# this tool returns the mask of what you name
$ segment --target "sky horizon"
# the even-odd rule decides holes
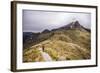
[[[75,20],[79,21],[80,24],[86,28],[89,28],[90,30],[91,26],[91,14],[89,13],[81,13],[67,12],[61,12],[47,11],[42,11],[28,10],[23,10],[23,32],[41,32],[46,29],[50,30],[61,27],[70,23],[70,22],[77,21]]]

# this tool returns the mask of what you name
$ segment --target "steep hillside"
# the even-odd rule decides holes
[[[69,24],[68,27],[66,26],[67,29],[63,28],[65,27],[62,28],[62,27],[52,31],[47,31],[46,29],[46,31],[39,34],[35,40],[37,42],[32,41],[31,44],[28,44],[29,45],[25,50],[24,48],[23,57],[23,62],[36,62],[45,61],[42,56],[41,51],[40,52],[39,48],[43,48],[42,51],[48,54],[52,59],[52,61],[56,61],[71,60],[75,60],[90,59],[91,57],[91,37],[90,39],[91,35],[90,32],[89,32],[85,29],[79,24],[76,26],[76,24],[74,25],[73,23],[73,27],[72,27],[72,23],[70,27],[72,28],[69,28],[68,30]],[[23,45],[27,44],[28,43],[26,43]],[[34,41],[34,38],[33,39]]]

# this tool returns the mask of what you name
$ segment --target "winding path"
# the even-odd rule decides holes
[[[42,48],[39,48],[40,51],[42,56],[45,61],[52,61],[52,59],[50,55],[42,50]]]

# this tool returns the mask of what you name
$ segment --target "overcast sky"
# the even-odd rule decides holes
[[[41,11],[27,10],[23,10],[23,32],[40,32],[44,30],[45,29],[49,29],[49,30],[60,27],[66,25],[71,22],[77,20],[78,20],[81,25],[87,28],[90,28],[91,26],[91,14],[89,13],[82,13],[68,12],[59,12],[45,11]]]

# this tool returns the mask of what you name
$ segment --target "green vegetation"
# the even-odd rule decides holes
[[[62,30],[53,31],[48,33],[44,33],[40,35],[39,36],[37,41],[39,42],[37,43],[38,42],[33,42],[33,45],[26,49],[24,49],[23,56],[23,62],[37,62],[44,61],[44,60],[39,50],[39,47],[40,49],[43,44],[45,46],[44,51],[44,52],[48,53],[51,57],[53,61],[71,60],[75,60],[90,59],[91,57],[91,41],[90,38],[91,40],[90,36],[91,37],[90,32],[87,32],[87,31],[83,29],[82,30],[76,29],[72,29],[66,30],[60,29]]]

